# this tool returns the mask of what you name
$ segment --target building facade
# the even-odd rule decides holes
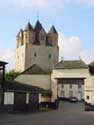
[[[51,75],[52,82],[51,87],[52,85],[52,89],[53,97],[54,99],[60,97],[58,98],[63,98],[67,99],[71,97],[76,97],[79,101],[83,100],[85,96],[84,93],[84,88],[87,81],[87,77],[89,73],[88,72],[88,66],[81,60],[76,60],[72,61],[70,60],[68,61],[62,61],[57,64]]]
[[[15,60],[15,71],[21,72],[27,69],[33,65],[34,64],[38,65],[41,68],[47,71],[51,71],[54,67],[55,65],[58,61],[58,54],[59,50],[58,45],[58,34],[54,26],[53,25],[47,34],[46,32],[42,25],[39,21],[37,21],[34,28],[32,26],[29,22],[24,30],[22,29],[20,30],[16,37],[16,43]]]

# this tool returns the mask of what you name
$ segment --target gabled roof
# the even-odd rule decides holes
[[[89,71],[91,75],[94,75],[94,61],[92,62],[88,65],[89,67]]]
[[[50,32],[47,32],[52,34],[53,33],[58,34],[55,27],[54,28],[54,24],[49,31]]]
[[[67,61],[62,61],[57,64],[56,63],[55,69],[85,69],[89,67],[81,60],[65,60]]]
[[[20,30],[16,36],[17,37],[19,37],[20,34],[23,33],[23,29],[20,29]]]
[[[35,28],[34,29],[37,34],[39,33],[42,28],[44,31],[45,33],[45,31],[40,22],[39,21],[38,19],[35,25]]]
[[[29,21],[25,28],[25,31],[33,31],[34,30],[31,24],[30,23]]]
[[[27,69],[23,72],[20,74],[48,74],[50,73],[45,71],[35,64],[31,66],[31,67]]]

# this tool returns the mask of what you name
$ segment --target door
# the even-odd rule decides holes
[[[39,106],[38,108],[39,104],[39,96],[38,95],[40,94],[36,93],[30,93],[29,98],[29,110],[34,111],[38,110]]]
[[[26,109],[26,93],[16,92],[14,94],[14,110],[18,110],[25,111]]]
[[[78,92],[78,101],[81,101],[82,99],[82,92]]]

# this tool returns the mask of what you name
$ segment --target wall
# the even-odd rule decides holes
[[[51,47],[53,46],[39,45],[33,45],[29,43],[30,44],[25,44],[22,46],[16,49],[15,56],[15,71],[20,71],[20,72],[25,70],[34,64],[36,64],[43,69],[48,71],[51,70],[58,61],[58,48],[57,46]],[[50,57],[48,56],[51,55]]]
[[[89,74],[88,77],[87,81],[86,79],[85,90],[85,101],[88,103],[94,104],[94,76]],[[89,99],[86,97],[89,96]]]
[[[87,78],[89,74],[89,73],[88,69],[55,69],[57,70],[53,70],[51,77],[52,83],[51,82],[51,87],[53,95],[52,100],[53,102],[56,98],[57,100],[58,89],[57,82],[56,78]],[[87,84],[86,80],[85,79],[85,84]]]
[[[50,90],[51,88],[51,83],[50,79],[51,81],[50,75],[28,75],[24,74],[26,75],[21,75],[16,78],[15,81],[17,81],[24,84],[29,84],[30,85],[39,87],[45,89]]]
[[[70,96],[69,97],[69,92],[72,91],[73,93],[73,97],[77,97],[78,99],[78,93],[81,92],[82,94],[82,99],[84,99],[84,84],[83,86],[82,84],[80,89],[78,89],[78,84],[72,84],[72,88],[70,88],[70,84],[64,84],[64,88],[62,88],[62,84],[59,84],[58,87],[58,96],[61,97],[63,96],[61,96],[62,90],[64,92],[64,96],[65,98],[69,98]]]

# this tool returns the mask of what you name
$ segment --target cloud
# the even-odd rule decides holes
[[[60,60],[63,56],[64,59],[79,59],[80,58],[87,63],[91,63],[89,62],[93,61],[94,57],[94,45],[92,48],[88,49],[88,50],[83,47],[82,44],[81,39],[78,37],[72,36],[74,37],[66,37],[62,34],[60,34],[59,39],[59,46],[60,52],[59,50]]]
[[[57,7],[63,7],[64,1],[66,0],[6,0],[8,1],[4,0],[0,2],[0,6],[1,5],[5,6],[3,5],[8,6],[14,6],[22,8],[29,7],[33,7],[30,9],[35,8],[39,8],[37,9],[42,8],[55,7],[59,8]]]
[[[63,58],[68,59],[74,59],[79,57],[82,50],[82,47],[81,42],[79,37],[70,37],[70,38],[63,36],[65,35],[60,34],[59,41],[60,52],[60,56],[63,56]]]

